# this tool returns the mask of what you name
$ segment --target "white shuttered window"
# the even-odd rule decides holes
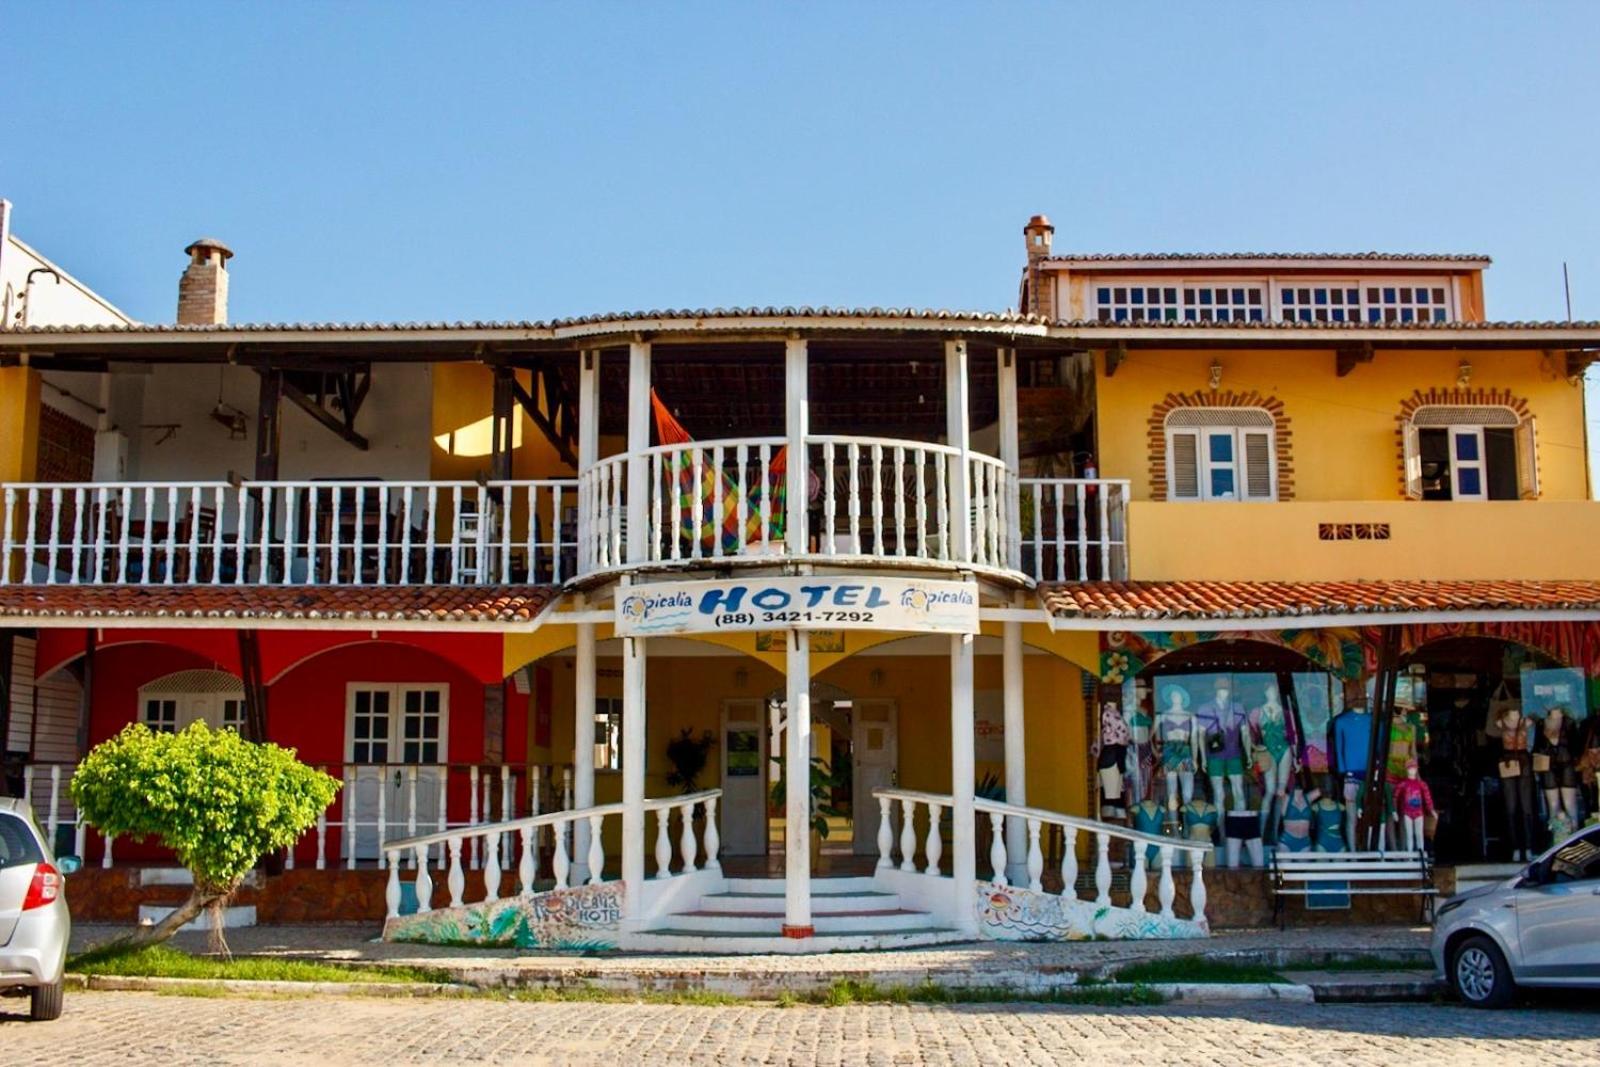
[[[1268,501],[1277,499],[1273,418],[1266,410],[1250,408],[1184,408],[1168,414],[1165,427],[1170,501]]]

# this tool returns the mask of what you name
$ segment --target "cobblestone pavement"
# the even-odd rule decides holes
[[[66,1015],[54,1024],[34,1024],[0,1013],[0,1045],[6,1062],[217,1064],[248,1063],[549,1063],[707,1064],[1035,1064],[1069,1062],[1136,1064],[1376,1064],[1447,1062],[1453,1065],[1600,1063],[1600,1013],[1568,1006],[1498,1013],[1443,1006],[1338,1006],[1259,1004],[1220,1007],[1113,1009],[1028,1005],[795,1007],[760,1006],[714,1007],[616,1003],[518,1003],[486,999],[365,1000],[196,998],[136,993],[83,993],[68,994]]]

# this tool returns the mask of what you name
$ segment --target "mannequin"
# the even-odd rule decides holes
[[[1345,841],[1342,830],[1345,819],[1344,806],[1331,796],[1325,795],[1311,804],[1311,810],[1314,850],[1318,852],[1341,852],[1345,850]]]
[[[1217,808],[1203,797],[1198,797],[1185,805],[1181,810],[1183,833],[1188,840],[1213,844],[1213,850],[1204,854],[1204,866],[1215,866],[1216,850],[1220,845],[1220,815]]]
[[[1263,867],[1264,855],[1263,843],[1259,835],[1259,823],[1256,813],[1248,809],[1228,811],[1224,819],[1226,863],[1230,869],[1239,868],[1242,851],[1249,856],[1250,867]]]
[[[1153,799],[1147,798],[1132,808],[1131,819],[1132,829],[1144,833],[1163,837],[1167,814],[1163,807]],[[1146,846],[1146,866],[1152,866],[1159,862],[1159,850],[1155,845]]]
[[[1107,701],[1101,707],[1101,727],[1097,765],[1102,798],[1102,814],[1121,818],[1124,792],[1124,769],[1131,733],[1121,714],[1120,707],[1113,701]]]
[[[1309,798],[1300,786],[1296,785],[1287,800],[1278,835],[1277,848],[1289,852],[1302,852],[1311,850],[1312,804],[1321,794],[1314,790]]]
[[[1360,806],[1359,802],[1369,769],[1372,720],[1371,713],[1365,706],[1355,705],[1348,709],[1334,720],[1335,742],[1335,770],[1341,777],[1343,785],[1343,805],[1346,813],[1345,842],[1356,841],[1356,825]]]
[[[1168,684],[1161,692],[1162,710],[1158,713],[1155,728],[1155,738],[1160,754],[1160,762],[1165,778],[1166,802],[1169,809],[1175,811],[1180,807],[1179,797],[1181,791],[1182,803],[1190,802],[1194,795],[1195,754],[1199,747],[1199,724],[1190,710],[1190,696],[1180,684]]]
[[[1299,745],[1304,768],[1313,775],[1325,775],[1330,769],[1330,757],[1328,739],[1330,720],[1330,699],[1326,686],[1320,685],[1296,686],[1299,716],[1299,725],[1302,729]]]
[[[1425,847],[1424,819],[1428,815],[1434,815],[1436,811],[1430,789],[1420,778],[1417,761],[1413,759],[1406,762],[1405,777],[1393,786],[1394,805],[1401,822],[1401,840],[1406,851],[1422,851]]]
[[[1577,824],[1580,812],[1575,746],[1572,726],[1563,707],[1552,707],[1534,737],[1533,762],[1544,797],[1553,837],[1558,817],[1564,817],[1568,835]]]
[[[1503,710],[1497,721],[1501,747],[1497,760],[1507,824],[1508,839],[1511,844],[1512,862],[1527,862],[1532,844],[1532,826],[1534,814],[1534,789],[1528,729],[1519,706],[1512,704]]]
[[[1262,801],[1259,822],[1259,836],[1265,840],[1274,839],[1278,831],[1276,822],[1281,819],[1288,802],[1288,791],[1293,773],[1297,766],[1297,738],[1292,720],[1286,715],[1275,683],[1263,687],[1262,704],[1250,712],[1247,731],[1242,736],[1252,762],[1260,769],[1262,777]]]
[[[1600,821],[1600,715],[1590,717],[1583,734],[1581,751],[1576,764],[1580,779],[1589,794],[1590,823]]]
[[[1195,717],[1204,736],[1204,744],[1200,750],[1200,761],[1210,779],[1213,802],[1221,803],[1224,777],[1229,784],[1234,810],[1246,810],[1248,806],[1244,781],[1245,761],[1241,733],[1246,720],[1242,704],[1232,698],[1231,679],[1225,674],[1215,680],[1213,699],[1197,710]],[[1226,837],[1233,834],[1225,830]]]

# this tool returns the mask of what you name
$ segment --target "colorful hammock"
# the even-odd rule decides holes
[[[744,487],[726,474],[715,470],[711,455],[702,455],[700,479],[695,478],[693,450],[673,453],[664,480],[670,479],[677,487],[676,507],[672,515],[662,517],[671,535],[689,541],[698,536],[702,553],[714,553],[713,533],[720,530],[722,552],[729,554],[739,551],[741,545],[739,525],[740,495],[744,495],[746,512],[743,545],[762,542],[761,514],[763,495],[769,500],[767,540],[781,543],[785,536],[786,448],[780,448],[771,457],[765,484],[760,478],[760,451],[747,452],[748,470],[754,471],[749,485]],[[658,442],[663,445],[691,444],[695,441],[651,388],[651,400]],[[717,478],[722,479],[721,514],[717,514]],[[687,518],[697,516],[693,531],[687,530]],[[733,458],[725,448],[725,461]]]

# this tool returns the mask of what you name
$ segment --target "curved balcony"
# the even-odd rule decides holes
[[[1014,581],[1119,577],[1124,559],[1123,511],[1127,497],[1127,482],[1062,479],[1018,479],[1000,459],[942,444],[861,436],[811,435],[806,438],[805,470],[795,474],[786,438],[762,437],[671,444],[605,458],[580,474],[579,574],[591,575],[641,569],[770,562],[776,557],[811,563],[971,570]]]

